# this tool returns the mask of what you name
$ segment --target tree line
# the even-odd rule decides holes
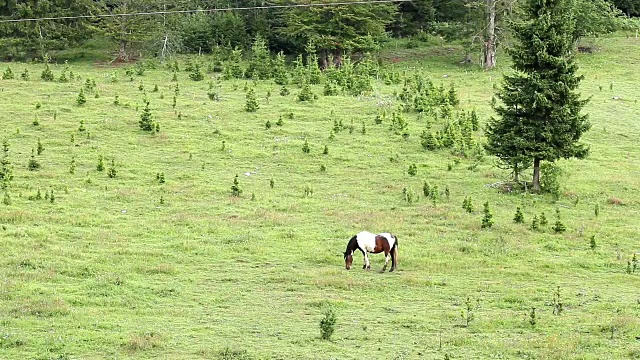
[[[272,53],[298,54],[307,53],[310,43],[317,53],[321,67],[328,66],[330,61],[340,61],[342,54],[373,51],[391,37],[438,37],[448,41],[457,41],[463,44],[468,54],[483,53],[482,62],[488,67],[495,65],[495,50],[499,43],[507,39],[505,23],[522,8],[523,0],[414,0],[409,2],[327,6],[319,7],[264,8],[228,11],[204,11],[212,9],[263,7],[315,3],[320,1],[306,0],[54,0],[46,1],[24,0],[0,0],[0,20],[51,17],[68,17],[94,15],[105,17],[19,22],[0,22],[0,58],[7,60],[55,57],[56,51],[77,46],[97,35],[112,39],[114,58],[127,62],[134,54],[163,55],[170,53],[208,53],[219,47],[249,49],[256,36],[264,37]],[[619,27],[623,13],[629,16],[640,15],[640,0],[573,0],[578,20],[574,38],[612,31]],[[128,13],[169,12],[165,14],[123,16]],[[184,10],[204,10],[196,13],[170,13]],[[325,4],[339,0],[321,0]]]

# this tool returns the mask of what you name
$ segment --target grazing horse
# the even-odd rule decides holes
[[[346,249],[344,253],[345,265],[346,269],[350,270],[353,260],[353,255],[356,250],[360,250],[364,256],[364,262],[363,269],[370,270],[369,253],[377,254],[378,253],[384,252],[385,256],[385,262],[381,272],[385,272],[389,260],[392,260],[391,272],[397,269],[398,240],[395,235],[388,233],[374,234],[369,232],[363,231],[352,237],[349,241]]]

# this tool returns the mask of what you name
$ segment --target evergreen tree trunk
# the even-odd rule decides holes
[[[126,51],[127,43],[126,39],[121,39],[119,42],[119,46],[118,55],[116,61],[120,62],[124,62],[128,61],[128,55]]]
[[[338,49],[334,51],[334,56],[333,60],[334,64],[334,67],[339,68],[341,67],[342,63],[342,51]]]
[[[496,36],[495,32],[496,28],[495,24],[496,12],[496,0],[487,0],[487,37],[485,41],[485,69],[490,69],[495,68],[496,64]]]
[[[319,62],[320,68],[321,70],[325,70],[327,69],[329,65],[328,60],[329,55],[327,50],[322,50],[320,51]]]
[[[541,159],[539,158],[535,158],[533,168],[534,168],[533,177],[533,182],[532,186],[534,192],[540,192],[541,189],[540,184],[540,167]]]

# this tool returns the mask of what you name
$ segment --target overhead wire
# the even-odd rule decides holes
[[[0,19],[0,23],[9,23],[30,22],[50,20],[66,20],[81,19],[100,18],[121,17],[136,16],[159,15],[182,14],[207,13],[235,11],[274,9],[293,8],[299,8],[322,7],[344,5],[360,5],[386,3],[394,3],[411,2],[415,0],[364,0],[360,1],[349,1],[325,3],[294,4],[284,5],[269,5],[245,7],[234,7],[220,8],[202,9],[180,10],[173,10],[157,11],[107,14],[93,14],[87,15],[65,16],[50,17],[30,18],[8,19]]]

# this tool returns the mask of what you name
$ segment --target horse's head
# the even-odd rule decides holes
[[[348,270],[350,270],[353,260],[353,252],[351,251],[345,251],[344,255],[345,263],[345,268]]]

